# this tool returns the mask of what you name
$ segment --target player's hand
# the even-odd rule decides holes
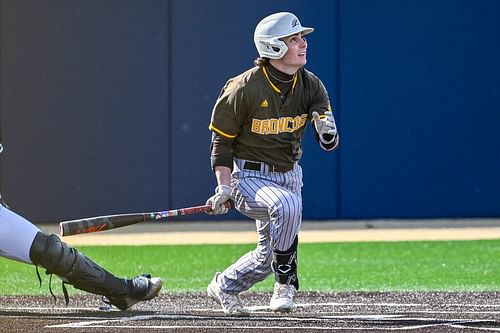
[[[218,185],[215,189],[215,194],[207,200],[206,204],[212,206],[212,212],[207,213],[210,215],[215,215],[226,214],[229,210],[229,205],[226,205],[226,202],[230,200],[231,188],[226,185]]]
[[[332,143],[335,139],[337,135],[337,130],[332,111],[327,111],[324,113],[324,117],[320,118],[318,112],[314,111],[312,114],[315,128],[319,135],[321,141],[325,143]]]

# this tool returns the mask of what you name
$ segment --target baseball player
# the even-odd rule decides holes
[[[301,144],[308,120],[312,122],[316,138],[322,150],[331,151],[337,147],[339,138],[327,91],[321,81],[312,73],[304,68],[308,46],[305,36],[313,32],[313,28],[303,27],[295,15],[288,12],[279,12],[264,18],[257,25],[254,34],[254,41],[259,54],[254,67],[227,81],[214,106],[209,127],[212,132],[211,151],[211,163],[218,184],[213,195],[207,201],[212,207],[215,214],[225,214],[228,209],[222,204],[231,199],[239,212],[255,220],[258,234],[258,241],[256,249],[246,254],[222,272],[217,273],[207,288],[208,296],[220,304],[227,315],[244,317],[248,313],[237,296],[274,272],[275,279],[274,291],[269,305],[273,311],[286,312],[293,308],[295,295],[299,287],[297,272],[297,255],[298,235],[302,218],[302,169],[298,163],[302,154]]]
[[[38,278],[41,284],[41,279],[38,272],[38,266],[45,268],[47,274],[55,274],[63,280],[63,291],[67,305],[69,298],[64,284],[66,283],[84,291],[105,296],[107,299],[106,303],[111,304],[122,310],[127,310],[138,302],[151,299],[157,296],[162,286],[162,281],[158,278],[152,278],[148,273],[131,279],[119,278],[110,273],[74,248],[61,241],[57,235],[44,233],[36,226],[24,218],[10,210],[3,203],[0,207],[0,256],[29,264],[36,265]]]

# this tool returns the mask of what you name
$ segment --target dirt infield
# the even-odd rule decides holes
[[[96,295],[79,295],[71,298],[69,306],[63,306],[61,298],[55,306],[51,297],[0,297],[0,331],[5,332],[72,332],[76,333],[91,332],[230,332],[303,332],[354,331],[358,332],[389,331],[432,332],[500,331],[500,292],[464,293],[441,292],[433,293],[376,292],[336,293],[307,293],[299,293],[296,309],[290,313],[278,314],[271,312],[267,306],[271,293],[248,293],[242,296],[242,300],[252,313],[249,318],[231,318],[224,316],[218,305],[201,293],[177,294],[161,294],[158,298],[146,303],[137,304],[129,311],[120,311],[100,308],[104,304]]]

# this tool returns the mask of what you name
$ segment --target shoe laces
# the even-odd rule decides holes
[[[281,284],[277,283],[275,286],[274,293],[274,298],[293,298],[295,295],[295,290],[294,286],[285,284]]]

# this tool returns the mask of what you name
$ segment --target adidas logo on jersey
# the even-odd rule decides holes
[[[265,108],[266,108],[270,105],[269,104],[267,100],[263,100],[260,104],[260,107]]]

